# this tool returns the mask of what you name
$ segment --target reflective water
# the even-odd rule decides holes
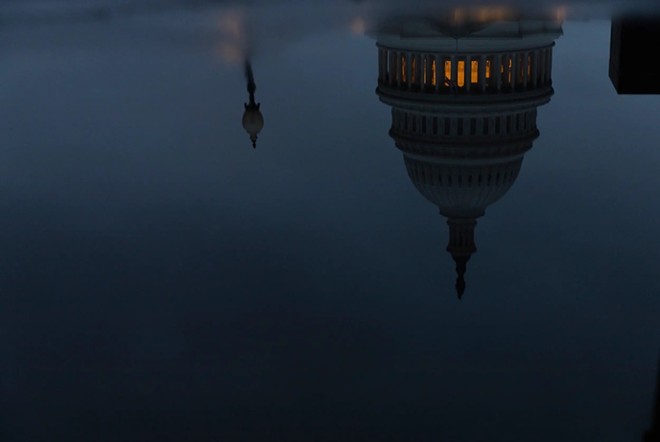
[[[612,25],[625,16],[619,5],[598,3],[520,9],[496,4],[472,11],[466,3],[428,9],[369,3],[217,5],[149,2],[150,8],[65,4],[4,5],[0,53],[0,207],[0,440],[5,441],[244,441],[353,440],[376,441],[633,441],[658,440],[658,410],[653,415],[660,339],[659,221],[660,102],[648,44],[622,47],[632,66],[636,94],[618,93],[610,74]],[[545,66],[535,58],[537,48],[549,49]],[[255,149],[242,123],[256,135]],[[521,68],[504,71],[510,59]]]

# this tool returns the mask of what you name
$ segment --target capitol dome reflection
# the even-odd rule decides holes
[[[392,125],[389,133],[402,153],[408,175],[419,192],[429,201],[437,206],[449,225],[448,251],[456,263],[456,291],[460,299],[465,291],[465,276],[468,260],[477,250],[474,237],[477,219],[483,216],[487,208],[505,195],[519,175],[524,155],[539,135],[536,122],[537,108],[549,102],[553,93],[551,77],[552,51],[555,40],[562,34],[561,23],[555,16],[521,18],[520,14],[507,8],[483,7],[475,9],[456,9],[435,18],[395,18],[382,23],[375,32],[379,56],[378,97],[392,108]]]

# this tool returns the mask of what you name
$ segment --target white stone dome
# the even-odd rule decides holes
[[[516,179],[521,168],[523,157],[519,155],[508,159],[494,159],[490,162],[465,160],[461,161],[445,161],[441,158],[430,158],[414,157],[404,153],[404,159],[408,175],[412,182],[420,193],[428,200],[439,207],[441,214],[450,218],[475,218],[483,215],[486,208],[501,198],[510,188]]]

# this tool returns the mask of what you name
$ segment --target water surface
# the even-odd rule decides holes
[[[562,30],[552,49],[551,97],[535,109],[538,135],[525,153],[515,183],[478,218],[461,300],[456,296],[456,265],[448,250],[448,219],[411,184],[402,152],[389,134],[393,109],[378,96],[378,42],[385,20],[407,20],[411,11],[370,4],[256,4],[251,7],[214,5],[98,15],[24,7],[7,11],[2,29],[0,88],[0,312],[0,436],[3,441],[296,441],[300,440],[429,441],[640,441],[651,427],[660,338],[659,224],[660,100],[657,94],[618,94],[609,76],[612,9],[603,4],[573,5],[552,11]],[[254,149],[241,121],[249,95],[244,62],[250,62],[264,123]]]

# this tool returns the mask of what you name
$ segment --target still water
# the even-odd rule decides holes
[[[221,4],[162,2],[103,4],[8,2],[2,11],[0,64],[0,439],[4,442],[77,441],[583,441],[658,441],[658,410],[654,411],[660,338],[660,100],[656,75],[648,76],[651,46],[619,48],[632,62],[632,95],[618,90],[610,71],[624,70],[611,53],[620,7],[601,3],[557,5],[535,9],[493,4],[472,10],[467,2],[429,9],[382,3],[287,3]]]

